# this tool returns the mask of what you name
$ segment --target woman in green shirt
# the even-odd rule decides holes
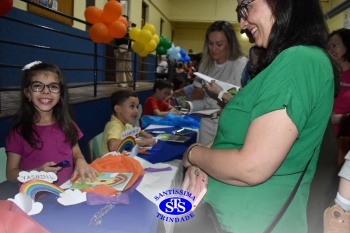
[[[228,232],[243,233],[263,232],[269,225],[287,199],[305,168],[307,169],[296,194],[292,202],[273,232],[307,232],[306,207],[310,186],[315,170],[322,138],[332,109],[334,84],[333,80],[334,74],[338,70],[332,68],[332,64],[326,51],[327,41],[327,30],[318,0],[288,0],[284,1],[272,0],[238,0],[237,10],[241,29],[250,31],[257,45],[266,49],[259,59],[259,63],[253,67],[254,78],[235,96],[227,103],[221,114],[216,137],[213,143],[205,146],[193,145],[184,153],[183,166],[188,167],[182,188],[193,192],[196,177],[195,170],[197,165],[208,179],[208,192],[204,198],[213,208],[223,229]]]

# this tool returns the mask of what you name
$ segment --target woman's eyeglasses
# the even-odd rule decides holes
[[[250,3],[254,1],[255,0],[247,0],[249,1],[242,2],[240,6],[239,4],[236,9],[238,20],[239,23],[241,19],[247,20],[248,16],[248,7]]]
[[[47,85],[39,81],[34,81],[36,82],[31,82],[29,86],[33,92],[42,92],[46,86],[50,92],[53,93],[57,94],[60,93],[61,89],[61,87],[59,83],[51,83]]]

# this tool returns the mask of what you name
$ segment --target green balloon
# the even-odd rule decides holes
[[[164,46],[167,50],[168,49],[172,47],[172,42],[168,40],[167,40]]]
[[[167,50],[167,49],[162,46],[158,45],[156,49],[156,53],[162,55],[166,54]]]

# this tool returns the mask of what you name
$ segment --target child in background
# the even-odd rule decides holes
[[[146,115],[157,116],[164,116],[168,114],[170,112],[174,114],[181,115],[182,115],[182,112],[177,110],[176,108],[170,105],[167,101],[168,100],[173,87],[172,83],[166,80],[159,79],[155,81],[153,88],[153,95],[147,98],[144,105],[143,110],[142,116]]]
[[[340,181],[338,191],[334,201],[336,203],[325,210],[324,215],[324,233],[331,233],[335,232],[344,233],[350,233],[350,150],[345,157],[345,162],[342,167],[339,173]]]
[[[79,174],[85,184],[85,176],[88,176],[90,180],[95,180],[98,173],[91,167],[87,163],[81,152],[78,141],[83,135],[73,120],[69,108],[68,90],[64,81],[63,76],[60,70],[56,65],[44,63],[37,61],[24,66],[21,84],[21,102],[20,107],[16,115],[16,123],[10,130],[6,139],[7,164],[6,171],[7,180],[15,183],[20,172],[33,170],[57,173],[58,180],[55,184],[60,185],[69,179],[74,180]],[[67,159],[70,164],[64,167],[51,167],[54,165]]]
[[[122,141],[121,137],[123,132],[124,132],[128,129],[132,129],[134,127],[127,122],[134,122],[138,114],[138,109],[139,101],[137,93],[127,90],[121,90],[114,92],[111,96],[111,106],[113,110],[113,114],[110,120],[105,127],[101,144],[102,155],[106,154],[111,151],[115,151]],[[140,140],[136,140],[136,143],[141,146],[152,145],[152,146],[156,144],[156,140],[149,134],[142,130],[141,129],[138,136],[145,138]]]

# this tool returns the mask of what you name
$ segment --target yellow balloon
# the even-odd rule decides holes
[[[142,29],[139,35],[138,40],[139,41],[144,42],[142,43],[146,44],[151,40],[152,36],[151,32],[148,30]]]
[[[148,56],[149,52],[150,51],[147,51],[146,49],[144,50],[140,53],[138,53],[141,57],[145,57]]]
[[[154,25],[148,23],[144,25],[142,29],[143,30],[149,30],[153,36],[154,32],[155,34],[155,29]]]
[[[139,35],[141,31],[141,30],[135,27],[133,28],[129,31],[129,35],[132,40],[137,41],[139,37]]]
[[[155,50],[157,46],[157,43],[152,39],[145,45],[145,49],[150,52]]]
[[[158,35],[154,34],[152,37],[152,41],[153,39],[156,43],[158,45],[160,41],[160,39]]]
[[[143,51],[145,46],[144,45],[142,42],[138,41],[136,41],[135,43],[134,41],[132,48],[135,53],[139,54]]]

